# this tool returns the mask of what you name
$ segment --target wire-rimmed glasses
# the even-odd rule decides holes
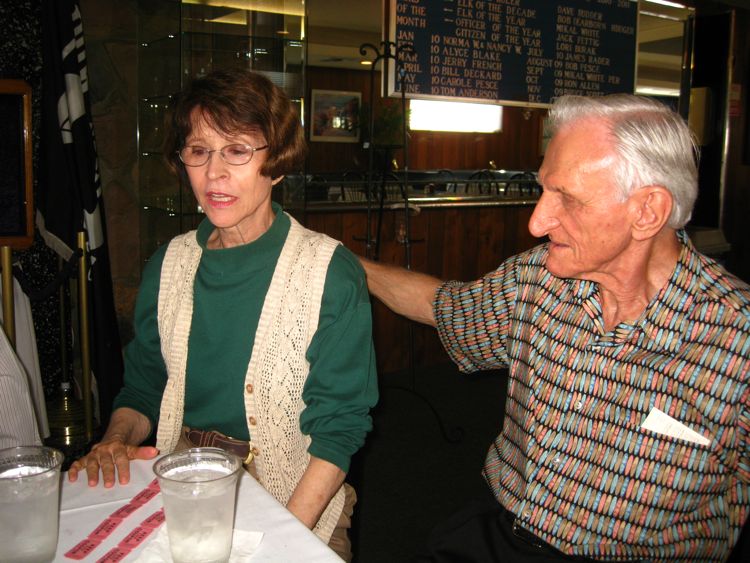
[[[246,164],[252,160],[254,153],[268,148],[268,144],[257,148],[246,144],[231,144],[218,149],[210,149],[197,145],[188,145],[177,151],[180,159],[186,166],[196,167],[205,165],[209,160],[213,152],[218,152],[225,163],[237,166]]]

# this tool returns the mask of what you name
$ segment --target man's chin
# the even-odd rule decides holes
[[[561,278],[567,278],[572,276],[572,272],[570,268],[565,266],[564,260],[562,260],[551,257],[548,256],[545,266],[548,271],[555,276]]]

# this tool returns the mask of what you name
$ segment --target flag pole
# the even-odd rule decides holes
[[[14,293],[12,269],[12,250],[10,246],[2,246],[0,249],[0,258],[2,270],[2,296],[3,318],[3,327],[10,343],[13,348],[15,348],[15,328]]]
[[[91,389],[90,344],[88,294],[88,277],[86,243],[86,231],[79,231],[77,239],[78,247],[81,251],[81,256],[79,260],[79,281],[78,285],[79,305],[79,317],[82,373],[81,390],[84,409],[84,419],[86,440],[90,442],[93,438],[93,415]]]

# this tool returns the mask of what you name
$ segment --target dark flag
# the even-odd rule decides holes
[[[81,16],[77,0],[43,0],[42,14],[43,46],[41,158],[39,167],[40,177],[37,199],[37,225],[46,243],[67,261],[77,246],[77,232],[86,230],[91,263],[89,278],[89,321],[91,329],[91,366],[98,390],[101,422],[108,421],[114,397],[122,385],[123,363],[114,303],[98,163],[88,90],[88,76]]]

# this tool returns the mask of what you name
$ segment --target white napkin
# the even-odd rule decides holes
[[[247,560],[258,546],[263,538],[263,532],[247,531],[235,529],[233,533],[233,538],[230,556],[229,563],[239,563]],[[166,526],[162,526],[156,535],[141,553],[136,561],[139,563],[171,563],[172,561]]]

